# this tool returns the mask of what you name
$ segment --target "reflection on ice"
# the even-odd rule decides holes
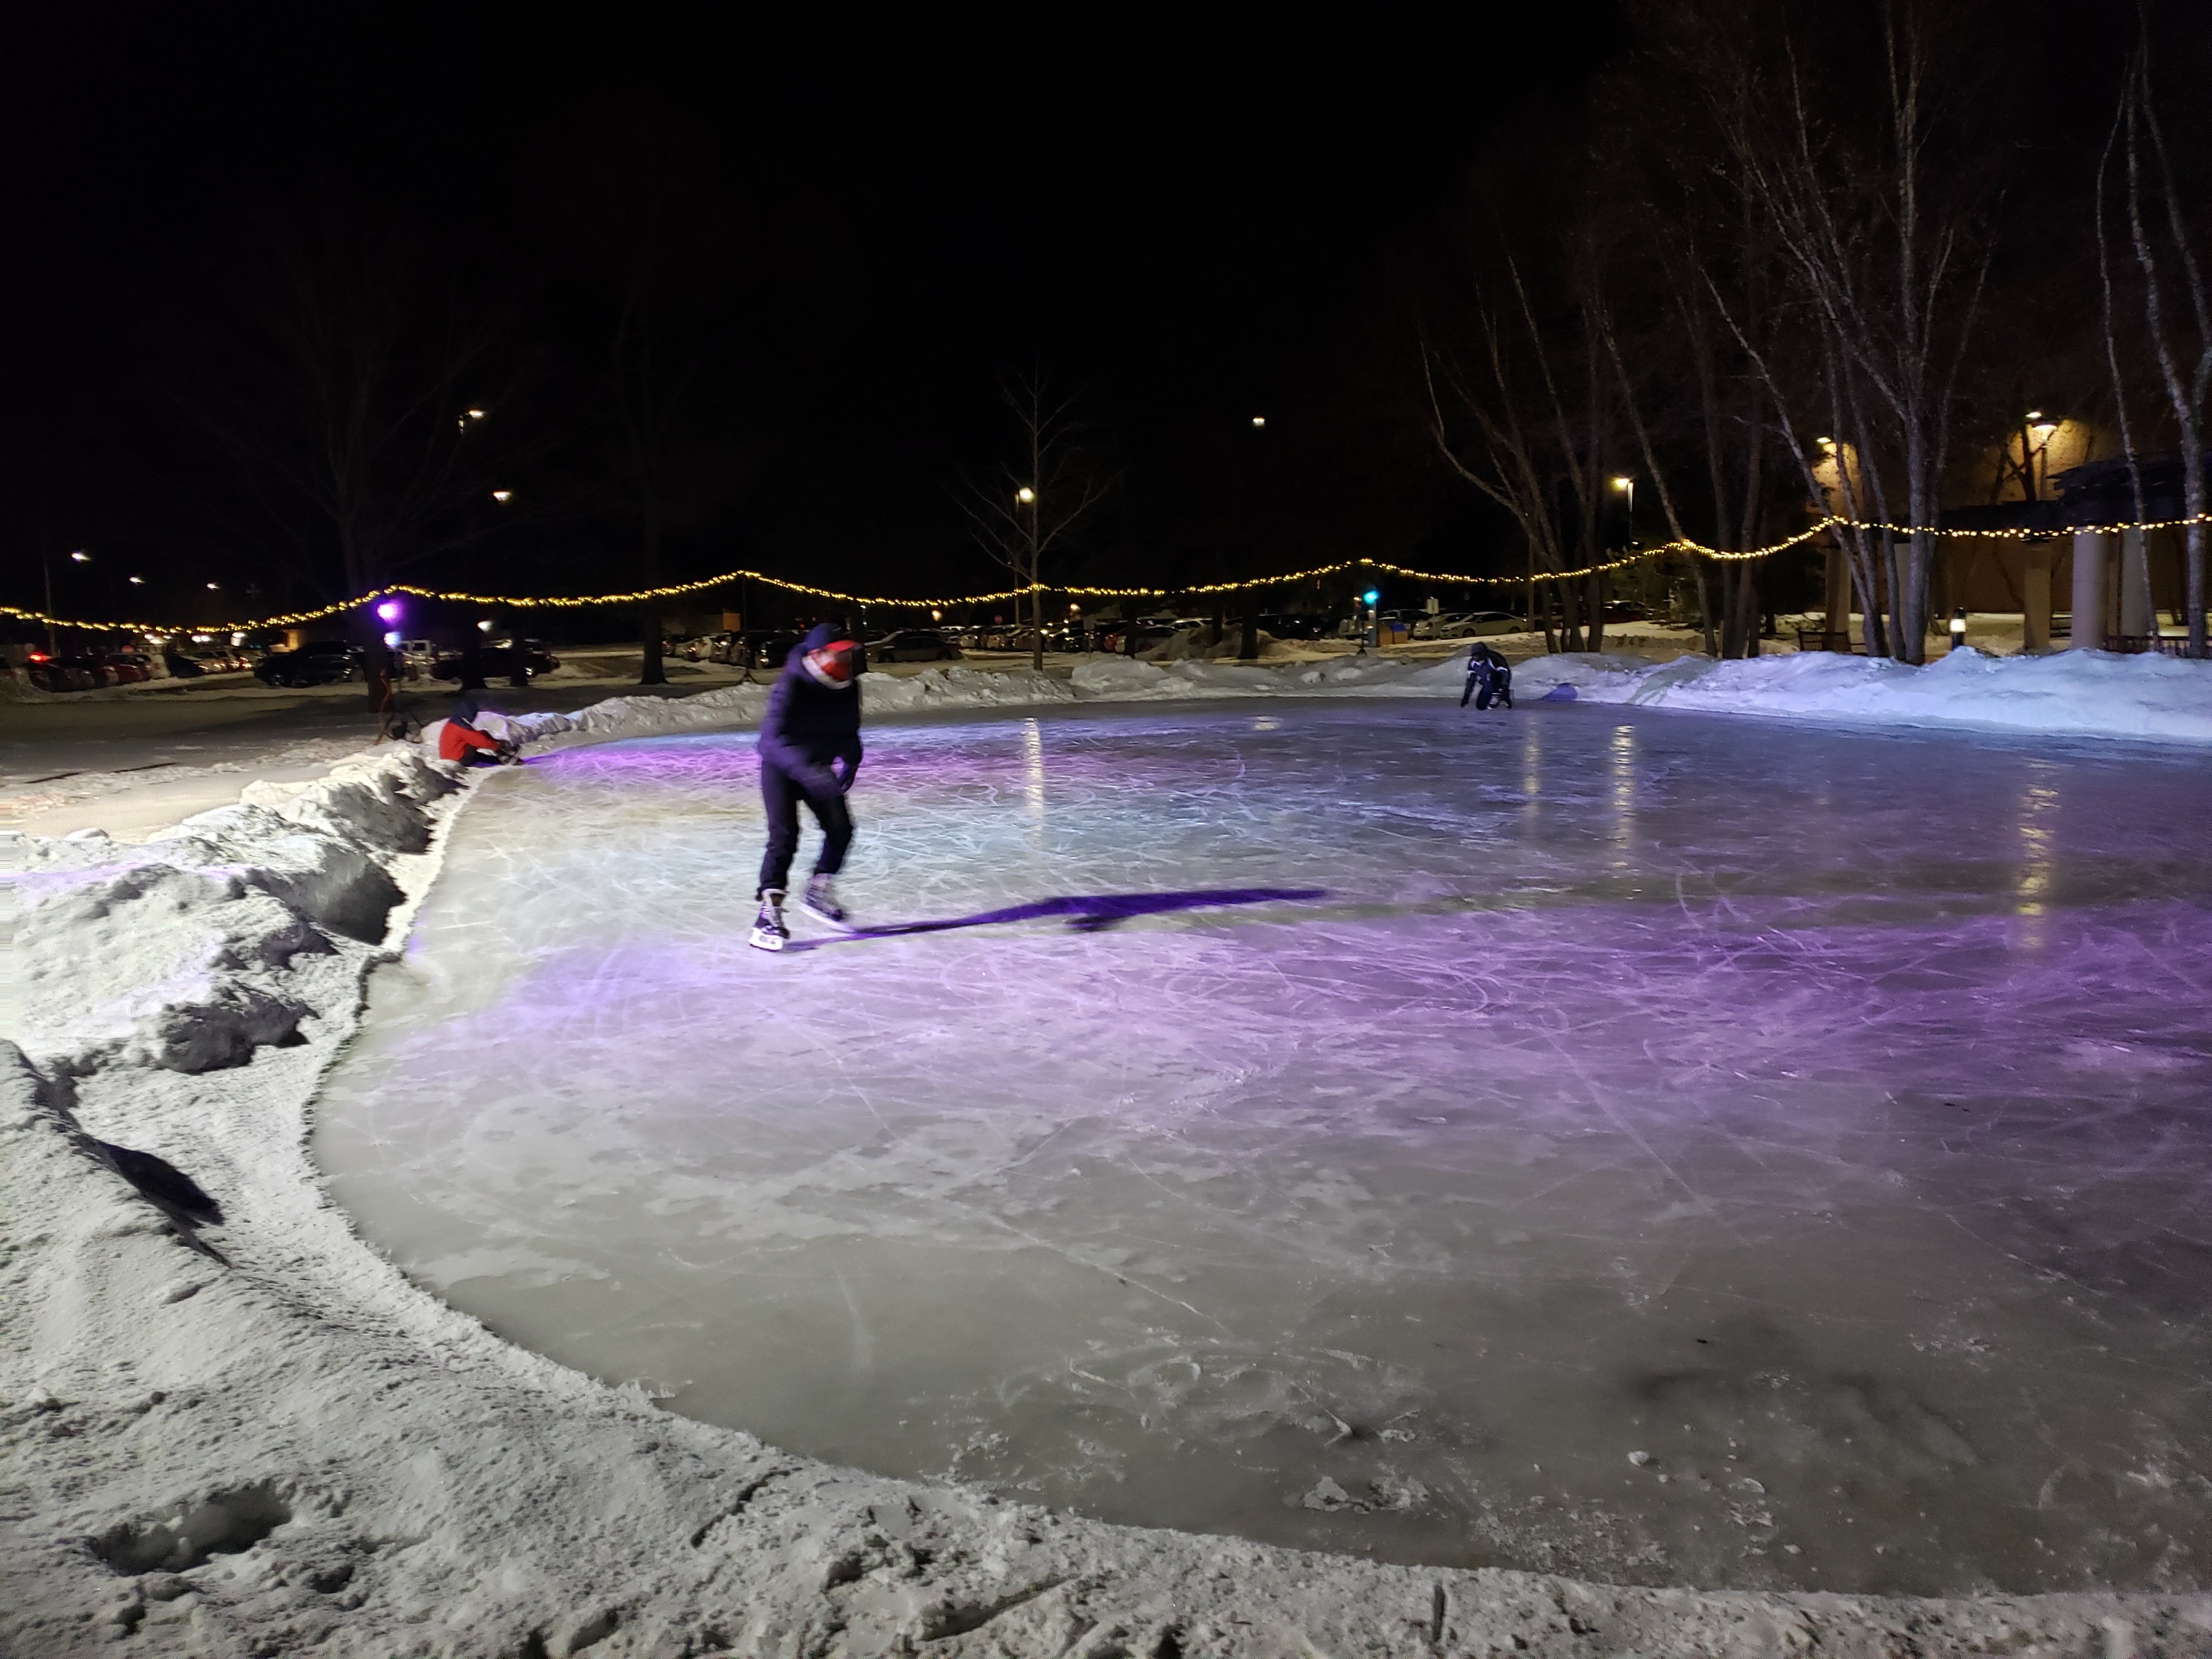
[[[891,1472],[967,1479],[1109,1516],[1425,1560],[1518,1565],[1661,1582],[1911,1589],[2197,1582],[2207,1549],[2212,1242],[2205,1237],[2208,782],[2192,757],[1540,706],[1482,720],[1445,705],[1273,705],[1263,718],[1216,705],[877,727],[857,796],[862,832],[844,885],[872,936],[775,959],[743,947],[761,825],[748,736],[677,738],[572,751],[486,781],[405,961],[378,975],[369,1023],[322,1102],[316,1151],[362,1229],[421,1280],[517,1340],[790,1448]]]

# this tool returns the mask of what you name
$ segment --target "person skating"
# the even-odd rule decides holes
[[[790,938],[782,909],[799,833],[799,805],[803,800],[823,831],[823,843],[800,903],[808,913],[840,929],[848,927],[847,914],[835,895],[834,882],[853,837],[853,821],[845,799],[862,757],[860,698],[855,682],[860,665],[860,647],[829,624],[819,624],[791,651],[769,697],[758,738],[762,792],[768,823],[768,841],[756,896],[761,908],[749,942],[758,949],[781,951]]]
[[[1468,665],[1468,679],[1460,706],[1463,708],[1472,696],[1479,711],[1488,709],[1494,703],[1509,709],[1512,708],[1510,666],[1502,656],[1488,646],[1477,642],[1471,647]]]

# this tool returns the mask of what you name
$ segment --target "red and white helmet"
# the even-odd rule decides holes
[[[801,664],[805,672],[817,683],[830,689],[848,689],[853,685],[859,668],[860,647],[851,640],[839,639],[805,653]]]

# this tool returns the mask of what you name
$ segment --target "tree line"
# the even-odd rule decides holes
[[[2028,403],[2061,404],[2118,435],[2127,454],[2179,449],[2186,516],[2204,512],[2202,430],[2212,340],[2201,261],[2203,133],[2174,131],[2178,111],[2194,122],[2203,47],[2184,9],[2159,18],[2144,4],[2019,15],[1964,0],[1868,0],[1810,11],[1739,0],[1682,0],[1640,9],[1638,43],[1592,84],[1587,140],[1565,152],[1534,145],[1485,179],[1466,218],[1456,288],[1425,303],[1423,354],[1429,434],[1446,465],[1511,520],[1533,574],[1601,564],[1622,545],[1607,490],[1624,477],[1647,492],[1668,536],[1729,550],[1765,547],[1828,512],[1862,522],[1833,530],[1872,653],[1923,659],[1939,514],[1983,487],[1962,464],[2025,427]],[[1686,561],[1707,649],[1731,657],[1756,650],[1760,562]],[[1569,648],[1599,647],[1605,581],[1595,576],[1545,584],[1555,629]],[[2205,526],[2189,525],[2184,557],[2191,654],[2204,655]]]
[[[1531,110],[1516,140],[1492,144],[1422,246],[1401,249],[1402,307],[1378,325],[1374,429],[1423,454],[1491,514],[1462,545],[1470,574],[1571,572],[1619,556],[1639,534],[1743,550],[1771,544],[1826,511],[1914,532],[1845,526],[1833,532],[1873,652],[1921,659],[1940,513],[1984,488],[1969,462],[1997,451],[2032,405],[2065,407],[2137,455],[2179,450],[2185,514],[2204,511],[2202,419],[2212,370],[2212,319],[2201,268],[2205,133],[2192,98],[2209,54],[2184,9],[2099,3],[2027,17],[1984,0],[1851,0],[1813,12],[1750,0],[1650,0],[1628,9],[1629,40],[1590,77],[1576,106]],[[727,156],[680,107],[615,100],[568,133],[539,175],[558,186],[467,242],[359,208],[288,214],[220,276],[220,295],[167,357],[177,404],[222,463],[190,505],[258,568],[272,610],[413,578],[456,586],[484,572],[542,589],[604,582],[610,548],[628,588],[672,577],[670,547],[785,465],[778,403],[811,356],[778,294],[787,283]],[[1006,374],[1005,454],[949,470],[942,507],[965,507],[976,544],[1021,583],[1060,579],[1118,469],[1080,383],[1036,362]],[[1759,648],[1762,563],[1690,559],[1679,569],[1711,652],[1739,656]],[[1603,639],[1607,577],[1532,583],[1553,643],[1595,649]],[[2204,654],[2205,526],[2191,525],[2184,548],[2191,652]],[[1258,538],[1214,555],[1206,578],[1258,574],[1282,562]],[[1266,502],[1257,474],[1208,492],[1247,514]],[[637,611],[647,680],[659,678],[660,616]],[[831,238],[809,269],[835,265]]]

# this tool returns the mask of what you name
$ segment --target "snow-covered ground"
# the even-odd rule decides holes
[[[459,780],[416,751],[343,760],[326,782],[270,783],[147,844],[18,842],[0,970],[0,1024],[29,1057],[0,1057],[0,1646],[12,1656],[125,1650],[217,1654],[883,1653],[1146,1655],[1173,1653],[2198,1653],[2212,1631],[2194,1565],[2136,1571],[2134,1591],[1915,1601],[1832,1595],[1636,1589],[1512,1571],[1397,1566],[1073,1518],[959,1486],[919,1486],[806,1461],[512,1346],[425,1295],[360,1242],[305,1155],[307,1102],[354,1028],[367,972],[401,941],[436,869]],[[926,674],[870,693],[878,711],[1252,694],[1455,696],[1457,672],[1352,662],[1359,674],[1102,663],[1067,682]],[[611,737],[743,726],[761,694],[744,687],[526,720],[541,753]],[[2140,659],[2112,668],[2079,729],[2191,738],[2206,684]],[[2013,924],[2062,942],[2083,913],[2039,897],[2047,828],[2032,786],[1958,835],[2016,836]],[[2195,934],[2111,931],[2089,942],[2095,992],[2121,1011],[2156,974],[2185,971]],[[2049,1244],[2030,1269],[2071,1273],[2066,1214],[2017,1214],[1994,1192],[1979,1209],[1993,1252]],[[2155,1287],[2190,1248],[2154,1234],[2099,1259],[2121,1286]],[[2148,1507],[2179,1516],[2202,1479],[2172,1458],[2118,1472]],[[2162,865],[2115,861],[2114,878],[2169,896],[2193,890],[2194,855]],[[1862,694],[1812,712],[1856,720],[1943,722],[1965,707],[1882,708]],[[1944,962],[1911,950],[1888,989],[1950,993]],[[1674,1484],[1666,1445],[1620,1476]],[[2050,1501],[2063,1505],[2081,1466],[2054,1455]],[[2104,1041],[2172,1058],[2161,1034],[2119,1031]],[[1435,710],[1434,718],[1504,733],[1515,718]],[[1749,950],[1790,953],[1791,928],[1779,920]],[[1759,975],[1756,959],[1715,979],[1717,997]],[[1139,923],[1100,938],[1142,941],[1175,926]],[[1414,836],[1427,810],[1419,791],[1397,805]],[[2152,1187],[2187,1155],[2142,1158]],[[536,780],[493,774],[483,800]],[[2136,1076],[2089,1051],[2091,1075]],[[2090,1352],[2059,1350],[2046,1365],[2092,1364]],[[1986,686],[1966,720],[1990,720]]]
[[[1717,663],[1692,655],[1659,665],[1630,656],[1563,654],[1535,659],[1517,672],[1516,691],[1524,696],[1568,695],[1601,702],[1893,726],[1953,726],[2199,743],[2212,742],[2212,665],[2158,655],[2115,655],[2097,651],[2002,658],[1960,649],[1920,668],[1885,659],[1814,652]]]

